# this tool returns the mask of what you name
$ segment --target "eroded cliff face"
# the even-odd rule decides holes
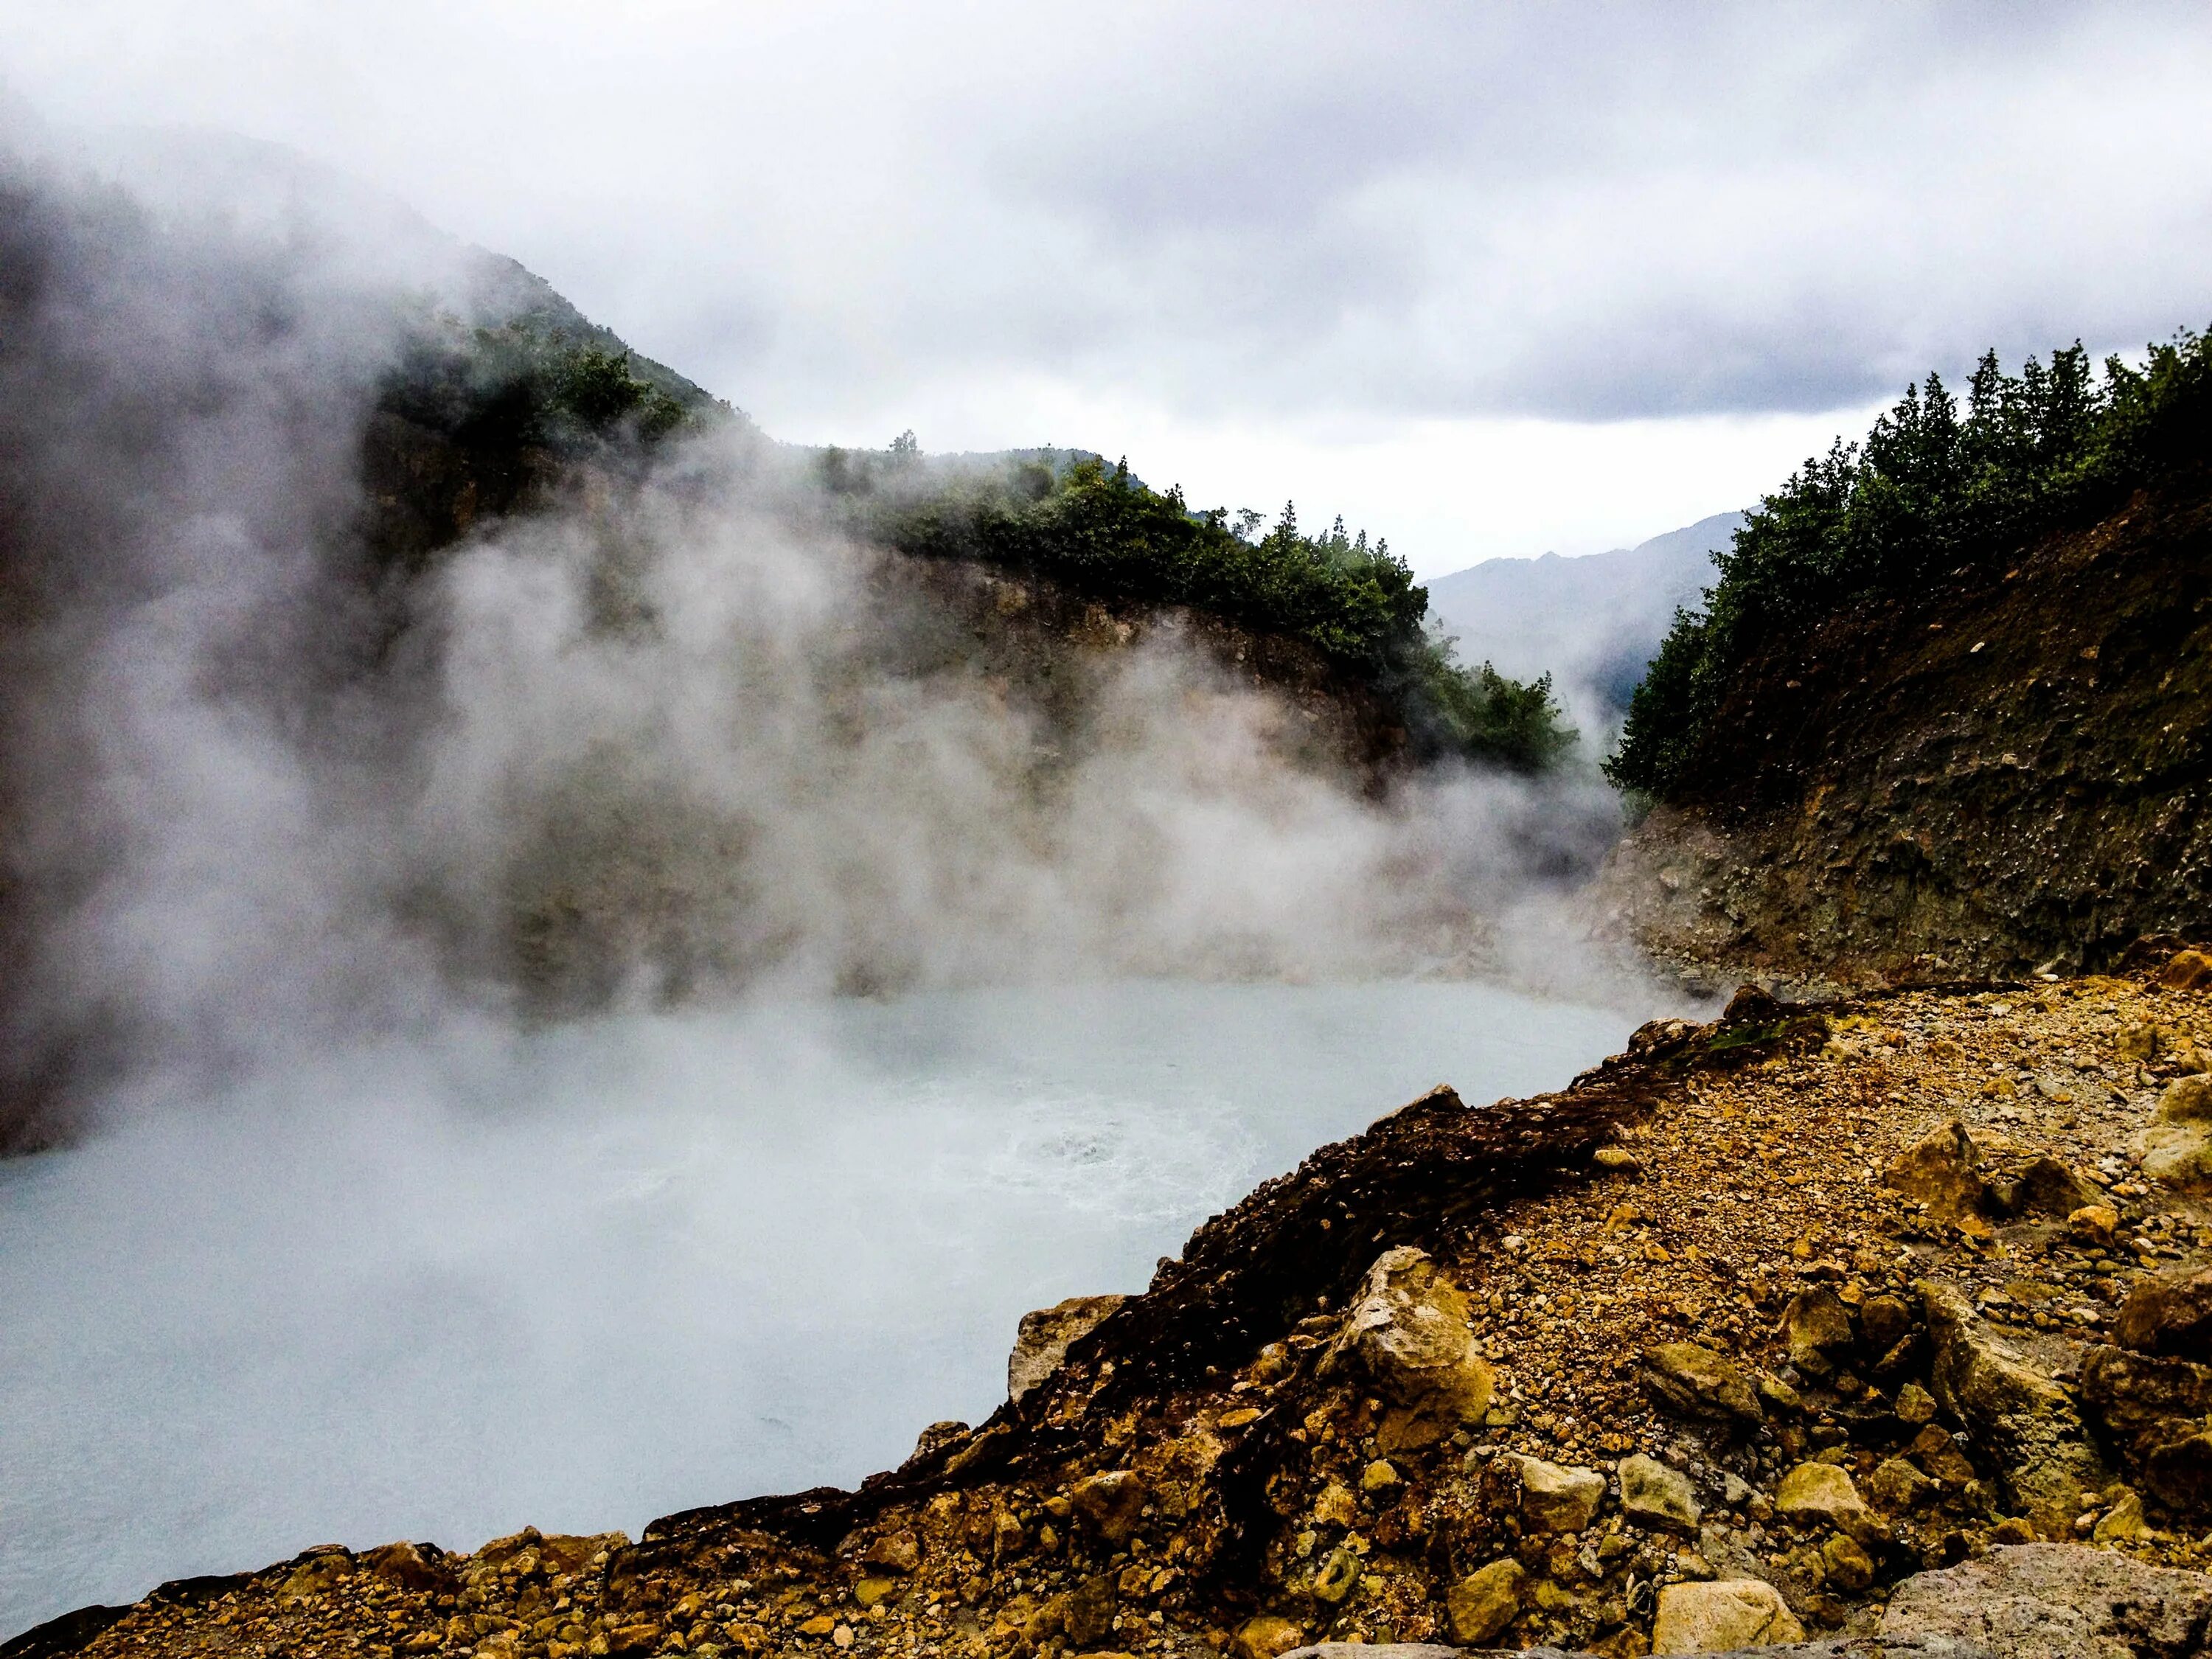
[[[480,1659],[611,1659],[632,1654],[1060,1656],[1092,1653],[1273,1659],[1303,1643],[1416,1641],[1488,1649],[1542,1642],[1604,1655],[1724,1650],[1835,1632],[1867,1653],[2083,1659],[2201,1654],[2212,1623],[2212,959],[2191,954],[2150,978],[1926,990],[1805,1007],[1747,990],[1714,1025],[1662,1022],[1561,1093],[1475,1108],[1442,1089],[1314,1156],[1201,1229],[1142,1295],[1025,1322],[1018,1395],[981,1425],[930,1425],[908,1462],[862,1484],[672,1515],[630,1540],[518,1532],[461,1556],[420,1543],[313,1551],[261,1572],[167,1585],[131,1608],[89,1609],[10,1644],[9,1659],[67,1653],[474,1655]]]
[[[1680,800],[1654,811],[1614,854],[1602,896],[1649,949],[1684,963],[1800,981],[1853,984],[2108,966],[2141,934],[2212,934],[2212,500],[2203,492],[2142,498],[2095,528],[2022,549],[2014,568],[1985,584],[1964,579],[1902,602],[1849,611],[1802,638],[1778,639],[1728,693],[1711,744]]]

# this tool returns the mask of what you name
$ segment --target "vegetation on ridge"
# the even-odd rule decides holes
[[[386,377],[380,403],[386,410],[467,444],[518,447],[532,444],[567,453],[614,437],[633,437],[650,445],[705,418],[719,406],[688,383],[623,349],[521,319],[495,326],[467,327],[448,316],[414,331],[398,362]]]
[[[2170,343],[2153,347],[2140,370],[2113,356],[2098,377],[2079,342],[2009,376],[1989,352],[1969,379],[1965,411],[1935,374],[1878,419],[1863,444],[1836,443],[1825,457],[1812,458],[1737,531],[1702,612],[1681,611],[1633,696],[1619,750],[1603,768],[1615,785],[1667,799],[1683,790],[1726,692],[1745,665],[1781,637],[1798,636],[1856,601],[1908,596],[1934,583],[2002,568],[2033,536],[2095,520],[2142,489],[2203,463],[2212,433],[2212,339],[2185,330]]]
[[[1157,492],[1130,475],[1126,460],[1109,469],[1099,456],[1017,457],[998,468],[922,477],[909,434],[881,457],[831,449],[823,456],[822,478],[853,531],[917,556],[970,559],[1047,576],[1077,592],[1102,599],[1192,606],[1251,629],[1300,641],[1377,686],[1401,709],[1419,753],[1461,756],[1534,772],[1553,765],[1577,740],[1552,696],[1548,676],[1524,685],[1485,665],[1470,669],[1455,662],[1450,642],[1426,629],[1427,594],[1384,541],[1346,532],[1341,519],[1319,537],[1303,532],[1291,504],[1264,534],[1258,514],[1189,510],[1178,487]]]

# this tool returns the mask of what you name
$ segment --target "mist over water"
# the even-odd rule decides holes
[[[1545,1001],[1476,984],[1295,987],[1133,982],[1118,986],[956,993],[592,1022],[520,1040],[497,1031],[335,1054],[202,1099],[143,1111],[72,1151],[0,1166],[0,1632],[94,1600],[131,1601],[165,1577],[258,1566],[318,1540],[365,1546],[404,1534],[465,1549],[517,1526],[629,1530],[682,1507],[857,1478],[901,1461],[929,1420],[981,1420],[1004,1396],[1004,1362],[1020,1313],[1075,1293],[1139,1290],[1195,1224],[1307,1153],[1446,1078],[1475,1102],[1550,1087],[1621,1042],[1639,1013]]]

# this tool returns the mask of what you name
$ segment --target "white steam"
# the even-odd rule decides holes
[[[409,310],[331,234],[291,214],[155,216],[112,189],[17,166],[0,204],[13,268],[0,360],[13,617],[0,638],[12,698],[0,731],[0,801],[9,828],[0,926],[15,963],[3,994],[8,1054],[0,1127],[35,1137],[133,1074],[231,1070],[280,1053],[433,1026],[458,1010],[554,1016],[745,994],[813,994],[1150,975],[1314,979],[1504,968],[1556,986],[1596,971],[1551,919],[1548,896],[1586,867],[1615,830],[1611,799],[1596,784],[1435,775],[1377,793],[1328,760],[1302,714],[1164,623],[1129,646],[1029,638],[1027,667],[1012,670],[935,578],[821,532],[787,459],[740,427],[692,442],[641,480],[586,471],[556,509],[494,524],[403,582],[362,556],[361,434]]]
[[[626,994],[650,1000],[679,977],[799,992],[1123,974],[1348,977],[1464,964],[1481,931],[1472,902],[1519,871],[1520,851],[1478,816],[1501,805],[1534,814],[1546,791],[1492,781],[1413,785],[1383,802],[1365,799],[1343,774],[1291,763],[1294,716],[1279,700],[1235,682],[1174,632],[1062,670],[1093,675],[1077,723],[1053,722],[995,678],[957,659],[921,673],[886,672],[911,617],[884,562],[744,513],[677,512],[649,495],[627,507],[623,533],[653,551],[631,574],[631,601],[651,624],[610,629],[592,617],[603,548],[592,526],[570,520],[511,526],[457,556],[437,591],[444,646],[440,703],[406,836],[447,917],[482,906],[575,917],[629,972]],[[470,939],[496,940],[510,919],[479,908],[465,922]]]

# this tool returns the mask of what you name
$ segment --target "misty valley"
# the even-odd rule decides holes
[[[629,1527],[734,1492],[850,1484],[904,1457],[926,1423],[992,1415],[1018,1318],[1070,1295],[1142,1290],[1157,1261],[1256,1183],[1441,1081],[1481,1100],[1563,1085],[1680,996],[1577,920],[1574,895],[1619,829],[1619,811],[1543,680],[1466,669],[1422,620],[1422,592],[1381,542],[1200,511],[1083,451],[970,458],[788,447],[592,325],[527,272],[428,233],[304,247],[281,227],[201,220],[27,169],[7,230],[33,281],[16,303],[12,574],[27,602],[1,638],[15,680],[3,781],[18,837],[0,911],[13,952],[0,1136],[28,1156],[0,1166],[0,1421],[10,1547],[0,1558],[0,1617],[12,1631],[162,1578],[232,1571],[315,1538],[474,1538],[526,1514],[548,1528]]]

